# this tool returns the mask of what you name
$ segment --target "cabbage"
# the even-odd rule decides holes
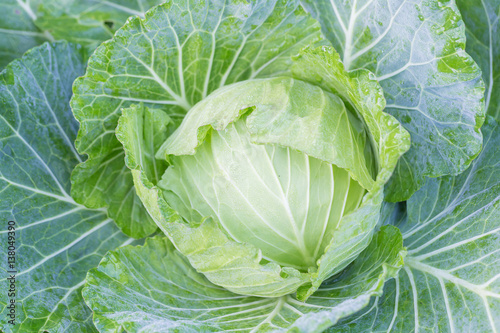
[[[369,243],[379,219],[384,184],[392,172],[398,159],[409,147],[409,135],[393,117],[382,112],[384,101],[380,87],[368,71],[345,72],[336,52],[331,47],[305,48],[293,61],[292,76],[242,81],[217,89],[190,109],[175,132],[168,136],[169,118],[158,115],[159,111],[140,106],[124,110],[116,134],[125,147],[127,164],[132,169],[139,196],[159,227],[165,232],[179,251],[185,255],[196,270],[203,273],[212,282],[234,292],[246,295],[276,297],[296,292],[300,300],[306,300],[325,279],[339,272],[352,262]],[[164,120],[164,142],[157,145],[154,158],[146,160],[141,157],[152,143],[142,139],[151,136],[152,122],[157,122]],[[317,79],[324,68],[328,68],[325,78]],[[163,165],[155,167],[156,159],[163,161]]]
[[[443,332],[498,332],[500,199],[498,108],[498,0],[407,1],[230,1],[117,1],[7,0],[0,4],[0,76],[0,219],[6,222],[0,236],[5,262],[3,267],[0,330],[7,332],[116,332],[404,332],[428,330]]]

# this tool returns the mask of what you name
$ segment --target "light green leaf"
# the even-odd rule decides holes
[[[402,157],[394,174],[386,187],[386,199],[392,201],[406,200],[423,184],[425,177],[433,177],[458,174],[465,170],[481,149],[482,136],[479,130],[484,120],[484,86],[479,68],[465,51],[465,38],[464,25],[454,1],[424,0],[411,1],[363,0],[329,1],[325,0],[302,0],[305,6],[320,22],[325,35],[341,55],[346,69],[366,68],[375,73],[383,89],[387,102],[386,111],[396,117],[412,135],[412,148]]]
[[[145,332],[169,332],[175,330],[186,332],[235,332],[285,332],[290,330],[296,332],[320,332],[341,318],[366,305],[371,295],[380,295],[384,280],[394,275],[402,264],[402,237],[395,227],[384,227],[375,237],[369,247],[360,255],[360,259],[341,275],[341,279],[331,281],[315,293],[307,303],[298,302],[292,295],[275,298],[261,298],[238,295],[212,284],[201,274],[196,272],[189,263],[171,244],[166,238],[158,237],[148,239],[143,247],[125,247],[109,253],[97,268],[89,272],[83,293],[87,303],[94,312],[94,323],[101,332],[114,332],[120,329]]]
[[[133,170],[142,167],[144,175],[142,181],[147,182],[148,187],[158,183],[163,175],[167,167],[167,163],[163,160],[154,158],[158,148],[160,147],[168,137],[169,127],[173,125],[169,116],[160,110],[148,108],[141,104],[139,105],[131,105],[131,107],[123,110],[123,116],[120,120],[116,135],[119,141],[123,144],[126,155],[125,159],[128,167]]]
[[[500,98],[499,94],[494,92],[500,90],[500,0],[457,0],[457,4],[462,14],[465,23],[467,40],[466,50],[478,64],[482,70],[483,79],[486,85],[486,109],[488,114],[492,116],[498,121],[500,120]]]
[[[73,147],[78,125],[73,118],[69,105],[72,81],[84,72],[86,53],[82,48],[65,43],[44,44],[31,50],[22,58],[11,63],[0,75],[0,218],[2,225],[0,230],[1,256],[5,261],[1,266],[0,288],[4,291],[0,295],[0,324],[3,332],[96,332],[91,320],[91,312],[84,304],[81,293],[87,270],[96,266],[107,251],[133,241],[119,231],[103,210],[90,210],[76,203],[69,195],[71,169],[82,160]],[[8,290],[11,283],[6,280],[11,269],[7,266],[8,234],[7,221],[16,221],[15,243],[16,251],[16,283],[17,317],[15,326],[8,324]]]
[[[244,120],[252,143],[278,145],[288,147],[347,170],[353,179],[357,180],[366,190],[373,189],[378,167],[374,150],[371,146],[370,134],[360,116],[354,111],[347,109],[340,97],[320,87],[302,81],[284,77],[248,80],[224,87],[216,91],[193,107],[177,130],[165,142],[156,155],[157,159],[165,159],[169,155],[192,155],[201,150],[206,137],[201,133],[206,133],[210,127],[218,131],[229,130],[228,125],[237,121],[241,114],[246,112],[249,116]],[[366,108],[373,107],[364,101],[359,102]],[[223,140],[231,140],[230,135]]]
[[[392,174],[399,158],[409,149],[410,143],[409,134],[393,116],[383,112],[386,103],[383,97],[383,91],[372,73],[363,69],[348,72],[344,67],[339,55],[332,47],[324,46],[320,48],[307,47],[301,50],[300,54],[294,58],[294,64],[292,69],[293,77],[319,86],[323,89],[339,96],[343,99],[349,109],[353,109],[363,120],[370,136],[376,159],[377,170],[376,181],[380,186],[384,185]]]
[[[52,41],[62,39],[83,45],[90,51],[103,41],[111,38],[116,30],[123,25],[129,16],[133,15],[144,16],[145,11],[153,6],[162,2],[161,0],[3,0],[0,4],[0,70],[12,60],[21,56],[25,51],[46,41]]]
[[[500,174],[497,169],[500,162],[500,126],[489,116],[483,129],[485,141],[482,153],[465,172],[455,178],[450,176],[427,180],[425,185],[408,201],[408,222],[401,224],[405,244],[408,249],[408,255],[398,277],[386,284],[383,296],[374,299],[370,306],[342,322],[332,331],[339,332],[413,332],[431,331],[438,332],[498,332],[500,328]]]
[[[161,109],[170,116],[174,124],[178,124],[188,109],[220,86],[247,79],[282,75],[289,72],[291,57],[302,47],[319,38],[319,25],[299,6],[298,1],[258,1],[245,4],[235,0],[212,0],[203,2],[189,1],[180,1],[159,6],[148,12],[145,19],[133,18],[115,34],[114,39],[100,46],[90,59],[86,75],[75,82],[72,104],[73,111],[81,126],[76,145],[79,152],[89,156],[88,160],[76,168],[72,177],[72,194],[77,201],[93,208],[109,206],[111,215],[126,233],[134,236],[143,235],[132,231],[134,224],[144,223],[144,217],[118,216],[114,214],[116,204],[108,198],[123,202],[122,196],[133,191],[132,178],[123,161],[124,153],[114,132],[121,109],[140,102],[151,108]],[[134,194],[134,202],[139,200]]]

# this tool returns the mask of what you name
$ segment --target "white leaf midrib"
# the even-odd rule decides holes
[[[155,81],[177,102],[179,106],[183,107],[186,111],[191,109],[190,103],[186,100],[185,96],[180,96],[172,90],[170,86],[169,86],[161,79],[153,68],[152,68],[141,59],[134,54],[128,47],[120,45],[127,53],[147,70],[151,74],[151,78]]]
[[[16,228],[16,231],[18,231],[34,227],[34,226],[54,221],[77,212],[85,209],[86,208],[82,206],[78,206],[74,208],[63,212],[57,215],[42,219]],[[95,211],[96,214],[86,217],[85,220],[93,218],[98,216],[98,215],[102,214],[102,211]],[[3,234],[10,232],[7,230],[3,230],[5,231],[0,231],[0,235]]]
[[[131,8],[109,1],[102,1],[102,4],[104,4],[122,11],[132,15],[140,16],[138,17],[144,18],[144,12],[137,11]],[[140,1],[137,2],[140,3]]]
[[[39,32],[26,30],[20,30],[8,29],[4,29],[0,28],[0,33],[4,34],[11,34],[27,36],[40,37],[46,37],[44,33],[43,32]]]
[[[258,332],[258,329],[267,323],[272,324],[272,320],[277,316],[283,307],[286,301],[286,296],[281,296],[276,302],[275,308],[273,310],[267,317],[250,331],[250,333]]]
[[[440,269],[419,261],[411,257],[405,258],[405,265],[404,269],[408,276],[413,290],[414,297],[413,301],[414,305],[415,319],[415,332],[419,331],[419,324],[417,288],[415,282],[411,269],[413,269],[435,277],[438,281],[441,287],[446,310],[451,332],[454,332],[453,319],[444,281],[445,279],[458,287],[462,287],[478,295],[483,301],[491,329],[496,333],[496,325],[491,314],[491,310],[487,300],[488,297],[500,299],[500,294],[485,289],[486,287],[500,276],[498,275],[494,277],[485,283],[480,285],[474,284],[470,282],[451,274],[444,270]]]
[[[356,14],[357,0],[353,0],[350,17],[349,16],[349,21],[345,36],[346,41],[345,42],[343,59],[344,61],[344,65],[346,69],[349,69],[351,64],[351,54],[353,46],[352,44],[353,42],[354,28],[356,21]]]
[[[412,257],[408,257],[405,261],[407,266],[414,269],[431,275],[439,279],[440,278],[451,282],[457,285],[465,288],[477,294],[482,297],[491,297],[500,299],[500,294],[495,293],[490,291],[485,288],[490,282],[490,281],[495,279],[496,277],[485,283],[481,285],[474,284],[470,282],[451,274],[448,272],[417,260]]]
[[[34,25],[37,19],[36,15],[32,10],[29,3],[29,0],[26,1],[28,2],[24,2],[21,0],[16,0],[18,4],[26,13],[29,16],[33,22]],[[55,42],[56,39],[51,35],[49,31],[43,31],[39,29],[40,30],[42,35],[51,42]]]
[[[67,134],[62,127],[59,121],[59,119],[56,115],[52,106],[49,102],[45,90],[42,88],[34,74],[28,66],[23,66],[30,74],[32,78],[31,82],[36,84],[36,86],[43,97],[44,102],[53,118],[56,125],[64,140],[69,147],[73,154],[76,158],[78,162],[82,162],[80,155],[76,151],[73,142],[69,138]],[[30,91],[27,89],[23,86],[26,91]],[[50,70],[46,67],[48,72]],[[20,85],[21,83],[23,81],[20,81]],[[42,57],[42,61],[44,60]]]
[[[413,255],[414,259],[423,260],[428,258],[442,253],[456,248],[461,246],[475,241],[487,236],[500,232],[500,227],[487,232],[485,232],[480,234],[449,245],[440,248],[430,252],[417,256]],[[439,239],[438,235],[435,239],[431,240],[430,243],[431,244]],[[414,254],[411,249],[408,254]],[[414,252],[418,252],[417,248]]]
[[[84,233],[67,245],[52,253],[50,255],[46,256],[41,260],[27,269],[17,274],[18,277],[27,273],[38,267],[47,261],[56,256],[69,249],[87,237],[95,232],[113,221],[111,219],[107,219],[102,222]]]
[[[391,18],[386,29],[374,40],[369,44],[356,52],[356,53],[352,54],[348,54],[349,58],[349,64],[351,63],[374,47],[388,34],[391,29],[394,22],[400,11],[404,6],[405,2],[403,1],[393,15],[391,12]],[[363,8],[364,8],[368,5],[365,5],[358,13],[362,12]],[[366,4],[372,4],[370,3],[374,1],[370,1]],[[346,65],[346,69],[349,69],[349,66]]]
[[[73,201],[64,188],[57,177],[55,175],[52,170],[33,147],[29,144],[19,132],[0,114],[0,119],[7,125],[17,138],[19,138],[21,141],[33,154],[42,164],[59,189],[64,201]],[[1,176],[4,180],[10,183],[15,184],[15,182],[13,182],[8,179]],[[24,187],[30,189],[35,190],[26,186],[26,185],[19,184],[19,187]],[[61,197],[60,195],[54,194],[48,194],[46,195]],[[20,118],[21,116],[18,109],[17,111]]]

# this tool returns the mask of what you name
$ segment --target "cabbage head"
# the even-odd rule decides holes
[[[244,80],[217,89],[190,109],[179,126],[173,131],[175,124],[164,112],[139,104],[123,110],[116,136],[124,144],[127,165],[132,171],[137,193],[155,222],[196,270],[202,273],[213,283],[238,294],[268,297],[276,297],[296,292],[298,299],[305,300],[328,278],[342,271],[367,247],[377,226],[383,197],[383,187],[392,173],[399,157],[409,148],[409,135],[394,117],[382,112],[385,102],[382,90],[372,74],[368,70],[345,71],[337,53],[331,47],[309,45],[292,59],[290,75]]]

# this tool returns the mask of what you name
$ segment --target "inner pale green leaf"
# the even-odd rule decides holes
[[[217,220],[228,234],[237,241],[251,243],[262,251],[264,258],[305,271],[311,267],[316,267],[316,262],[323,253],[342,217],[358,207],[366,191],[345,170],[292,149],[273,145],[258,145],[250,142],[250,134],[243,118],[220,131],[210,131],[194,155],[172,156],[171,164],[159,185],[164,191],[165,199],[188,221],[200,221],[203,217],[211,216]]]

